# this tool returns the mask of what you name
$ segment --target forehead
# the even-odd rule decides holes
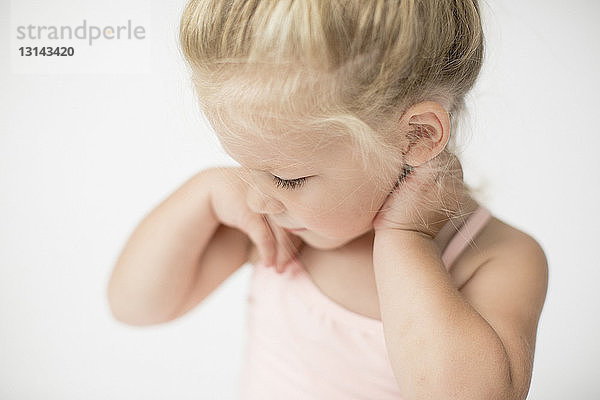
[[[253,169],[266,170],[279,170],[286,168],[313,166],[320,165],[336,153],[350,151],[348,136],[334,129],[316,129],[298,120],[292,120],[288,118],[268,117],[264,115],[243,118],[242,113],[233,116],[219,112],[217,118],[212,114],[207,114],[214,130],[225,151],[233,158],[241,164]]]
[[[288,92],[282,90],[281,85],[268,85],[265,89],[240,78],[215,87],[215,90],[202,96],[201,107],[226,152],[239,163],[250,168],[273,171],[278,168],[306,165],[333,169],[336,162],[347,170],[354,169],[356,163],[361,163],[361,169],[371,169],[371,157],[365,157],[365,154],[374,154],[371,148],[362,147],[364,135],[357,135],[353,130],[356,121],[349,117],[349,111],[337,104],[326,92],[324,96],[318,88],[326,85],[313,86],[297,91],[290,97]]]
[[[298,132],[282,131],[278,133],[267,133],[244,130],[239,134],[233,135],[228,132],[216,133],[225,151],[233,158],[241,164],[250,168],[268,171],[310,167],[321,167],[326,165],[328,159],[347,150],[342,141],[333,141],[324,134],[319,132]]]

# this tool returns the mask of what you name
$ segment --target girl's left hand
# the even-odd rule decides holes
[[[436,233],[432,230],[432,225],[446,221],[455,214],[462,199],[463,189],[462,184],[463,180],[462,169],[458,158],[446,151],[444,151],[436,157],[423,165],[413,168],[389,195],[373,220],[373,227],[375,231],[387,229],[401,230],[418,232],[426,235],[433,239]]]

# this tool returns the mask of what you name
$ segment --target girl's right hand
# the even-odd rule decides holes
[[[246,202],[247,192],[249,188],[248,183],[244,181],[242,169],[230,167],[212,168],[208,173],[212,176],[209,190],[213,212],[219,221],[223,224],[240,230],[246,234],[257,248],[264,264],[275,267],[278,272],[283,272],[285,266],[299,251],[304,244],[301,238],[291,234],[269,221],[268,216],[263,214],[258,214],[250,210]]]

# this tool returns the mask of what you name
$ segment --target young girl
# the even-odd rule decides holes
[[[541,246],[530,236],[492,216],[473,196],[463,177],[454,139],[457,117],[480,69],[484,45],[477,0],[434,1],[428,0],[190,0],[184,11],[180,30],[183,53],[190,66],[200,105],[227,153],[240,164],[240,168],[214,168],[199,172],[149,214],[135,230],[118,259],[107,290],[114,317],[129,324],[144,325],[168,322],[192,310],[232,273],[247,262],[254,265],[249,298],[248,337],[240,399],[524,399],[529,391],[537,327],[547,288],[547,261]]]

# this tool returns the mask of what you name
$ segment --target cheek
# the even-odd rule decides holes
[[[374,185],[365,186],[361,191],[354,193],[355,198],[353,208],[354,206],[356,213],[364,218],[374,218],[377,213],[385,201],[388,195],[386,191],[381,189],[380,186]]]
[[[372,221],[376,214],[381,204],[375,204],[376,199],[371,199],[371,197],[363,197],[359,199],[355,197],[353,202],[349,200],[354,198],[351,196],[345,201],[328,204],[328,207],[321,207],[314,209],[312,213],[307,213],[303,215],[307,228],[313,227],[314,230],[318,230],[329,236],[342,238],[343,237],[354,236],[364,233],[372,228]]]
[[[388,195],[375,185],[364,185],[359,187],[357,185],[332,188],[325,195],[322,191],[312,192],[301,198],[298,202],[290,203],[288,209],[293,218],[307,228],[315,231],[319,231],[326,235],[339,237],[346,236],[344,232],[351,234],[363,233],[372,227],[371,223]]]

